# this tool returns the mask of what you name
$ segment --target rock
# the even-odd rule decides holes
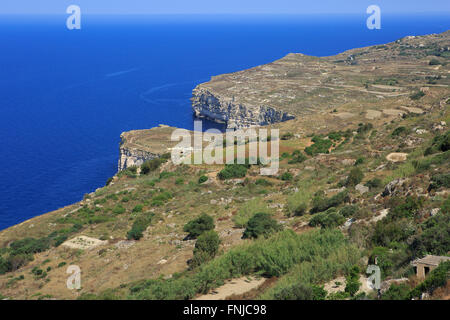
[[[383,197],[392,195],[401,188],[407,179],[395,179],[387,184],[382,194]]]
[[[441,209],[439,208],[434,208],[430,210],[430,215],[433,216],[439,213]]]
[[[354,165],[356,161],[355,159],[343,159],[341,162],[343,165],[350,166]]]
[[[228,128],[245,128],[253,126],[260,126],[294,119],[294,116],[284,111],[278,110],[266,105],[257,105],[241,103],[236,101],[232,98],[223,96],[214,92],[203,84],[201,84],[194,89],[192,93],[192,106],[195,116],[201,118],[206,118],[219,123],[226,123]]]
[[[359,184],[355,186],[355,190],[356,190],[361,194],[363,194],[369,191],[369,187],[367,187],[361,184]]]
[[[118,242],[114,245],[119,249],[127,249],[134,245],[135,243],[135,241],[131,240],[122,240]]]
[[[160,260],[157,264],[159,264],[159,265],[167,263],[167,260],[165,259]]]
[[[406,153],[391,153],[385,158],[389,161],[394,162],[401,162],[406,160],[408,154]]]
[[[427,133],[428,133],[428,131],[424,129],[418,129],[417,128],[416,133],[420,135]]]

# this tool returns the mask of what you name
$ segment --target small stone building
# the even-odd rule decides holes
[[[450,257],[442,256],[427,255],[424,258],[415,260],[411,263],[414,266],[417,277],[421,279],[425,278],[426,275],[431,271],[437,267],[440,263],[445,261],[450,260]]]

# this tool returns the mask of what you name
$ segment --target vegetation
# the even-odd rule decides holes
[[[243,238],[257,238],[261,236],[266,237],[273,233],[281,230],[282,228],[277,222],[277,221],[272,218],[270,214],[266,213],[260,213],[257,213],[248,221],[246,229],[243,234]]]
[[[198,238],[195,245],[193,253],[194,255],[192,260],[190,264],[192,268],[199,266],[204,263],[213,259],[216,255],[218,253],[220,241],[219,236],[214,230],[210,230],[202,233]]]
[[[246,176],[249,165],[241,164],[227,164],[224,169],[220,171],[218,175],[219,179],[224,180],[236,178],[242,178]]]
[[[199,217],[195,219],[190,221],[184,226],[183,231],[189,233],[188,236],[190,238],[196,238],[206,231],[213,230],[214,228],[214,221],[212,217],[208,215],[203,213]]]
[[[149,213],[142,214],[138,217],[136,219],[133,223],[131,230],[127,233],[127,237],[130,241],[130,239],[138,240],[142,238],[144,232],[150,224],[154,215],[153,213],[147,212]]]

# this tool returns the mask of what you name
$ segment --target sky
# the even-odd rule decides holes
[[[445,13],[450,13],[450,0],[328,0],[0,0],[0,14],[65,14],[66,8],[71,4],[80,6],[82,13],[91,14],[271,14],[280,14],[284,13],[297,14],[332,13],[340,14],[345,13],[364,13],[368,6],[374,4],[380,6],[382,14],[397,13],[407,14],[416,13],[428,13],[432,12]]]

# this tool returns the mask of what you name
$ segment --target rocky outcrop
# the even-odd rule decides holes
[[[294,119],[294,116],[286,112],[280,111],[270,106],[262,105],[250,105],[236,102],[233,98],[225,97],[199,86],[193,90],[192,105],[193,110],[196,117],[208,119],[217,122],[226,124],[228,128],[244,128],[254,126],[262,126]]]
[[[120,146],[119,151],[118,171],[121,171],[131,166],[138,166],[142,165],[146,161],[151,160],[157,158],[161,156],[161,154],[154,153],[134,148],[130,148],[124,145],[123,140],[124,142],[123,135],[121,135],[122,142]]]
[[[160,155],[140,150],[134,149],[120,148],[120,153],[118,165],[118,170],[121,171],[131,166],[138,166],[142,165],[146,161],[151,160],[159,157]]]

